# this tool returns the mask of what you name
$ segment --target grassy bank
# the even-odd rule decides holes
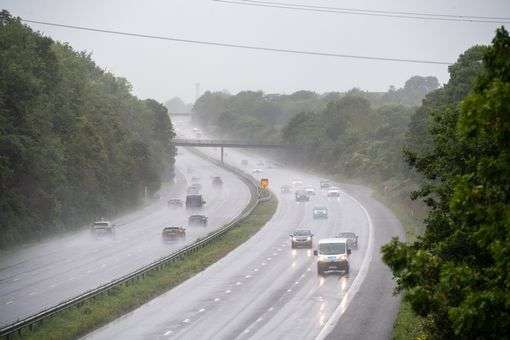
[[[91,331],[142,305],[157,296],[167,291],[203,270],[224,256],[251,237],[273,216],[277,206],[277,202],[275,198],[267,202],[260,203],[250,216],[228,232],[221,238],[209,244],[197,252],[188,256],[181,260],[169,264],[160,271],[154,271],[134,283],[127,285],[123,285],[111,291],[85,303],[80,307],[70,309],[60,313],[31,330],[24,330],[22,335],[14,338],[33,339],[74,339]]]

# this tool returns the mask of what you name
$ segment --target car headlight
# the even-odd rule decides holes
[[[318,261],[321,262],[327,262],[328,260],[327,261],[327,256],[323,255],[319,255],[318,257]]]
[[[347,259],[347,255],[343,254],[345,255],[341,255],[339,258],[340,261],[346,261]]]

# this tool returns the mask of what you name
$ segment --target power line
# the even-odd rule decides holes
[[[135,33],[124,32],[111,30],[80,26],[62,24],[49,22],[40,21],[25,19],[20,19],[25,22],[64,28],[102,33],[103,33],[133,37],[153,39],[185,43],[216,46],[272,52],[276,52],[292,54],[307,55],[332,57],[368,60],[400,62],[424,64],[451,65],[452,63],[444,61],[424,60],[417,59],[397,58],[370,56],[343,54],[332,52],[325,52],[277,48],[258,46],[239,44],[217,42],[186,39]]]
[[[462,22],[485,23],[493,23],[497,24],[504,23],[510,23],[510,18],[498,17],[469,16],[425,13],[409,12],[387,11],[369,10],[311,5],[268,1],[246,0],[212,0],[212,1],[221,3],[260,7],[278,8],[323,13],[346,14],[396,18],[400,18],[426,20],[441,21]]]

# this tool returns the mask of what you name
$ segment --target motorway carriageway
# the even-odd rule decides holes
[[[228,149],[225,161],[250,173],[254,168],[262,168],[263,172],[259,177],[269,177],[271,187],[279,200],[278,208],[273,218],[255,235],[242,245],[199,274],[130,313],[86,336],[86,339],[342,339],[389,339],[400,300],[391,294],[394,286],[391,273],[381,260],[380,247],[394,236],[404,237],[402,227],[393,214],[379,202],[372,198],[370,190],[365,187],[353,185],[340,185],[342,192],[341,198],[329,198],[319,187],[319,177],[294,169],[260,166],[256,163],[273,164],[269,160],[249,153]],[[359,249],[353,250],[350,260],[350,271],[348,275],[332,274],[318,277],[315,258],[311,249],[290,249],[289,235],[295,228],[310,228],[314,234],[314,240],[333,236],[342,231],[353,231],[359,235]],[[294,180],[302,180],[305,186],[313,186],[317,193],[310,202],[297,203],[292,194],[280,194],[279,187],[284,184],[290,184]],[[191,126],[185,118],[180,117],[173,120],[181,136],[191,136]],[[312,213],[313,206],[326,206],[329,210],[329,218],[325,220],[313,220]],[[202,148],[208,154],[218,157],[219,151]],[[247,159],[249,164],[246,168],[241,165],[241,159]]]
[[[39,242],[24,245],[1,253],[0,260],[0,326],[4,326],[14,321],[34,314],[44,309],[129,273],[162,257],[205,235],[230,221],[244,209],[250,200],[250,192],[246,185],[236,176],[178,147],[176,162],[177,177],[175,185],[166,185],[159,193],[161,199],[152,201],[145,207],[112,221],[118,226],[114,238],[104,237],[98,238],[93,236],[87,227]],[[200,213],[209,216],[208,227],[188,227],[185,240],[177,240],[171,243],[162,243],[161,231],[165,226],[174,225],[186,226],[189,213],[185,208],[170,209],[166,206],[168,198],[176,197],[185,200],[186,191],[192,176],[200,177],[205,199],[207,203],[205,209]],[[225,183],[221,189],[213,187],[211,176],[220,175]]]

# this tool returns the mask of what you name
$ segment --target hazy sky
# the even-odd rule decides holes
[[[12,14],[23,18],[137,33],[192,39],[283,48],[373,56],[454,61],[461,52],[475,44],[488,44],[493,37],[496,24],[460,22],[422,21],[414,19],[390,18],[308,12],[217,3],[209,0],[166,0],[150,1],[118,0],[104,1],[52,0],[44,1],[0,0],[0,8],[9,10]],[[344,91],[354,87],[376,91],[385,91],[391,84],[401,87],[408,78],[414,75],[435,75],[443,83],[448,80],[447,66],[410,64],[393,62],[369,61],[283,54],[126,37],[30,24],[34,28],[57,40],[69,42],[75,49],[91,52],[96,63],[119,76],[127,78],[133,85],[135,94],[143,98],[150,97],[164,101],[176,95],[189,102],[195,99],[195,83],[201,83],[201,91],[225,89],[233,93],[248,89],[276,93],[289,93],[302,89],[317,91]],[[510,17],[510,0],[393,0],[350,0],[279,0],[283,2],[379,10],[436,12],[449,14]]]

